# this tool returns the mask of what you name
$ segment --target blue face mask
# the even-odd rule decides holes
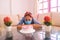
[[[31,24],[32,21],[25,21],[26,24]]]

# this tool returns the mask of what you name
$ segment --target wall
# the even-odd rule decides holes
[[[54,12],[52,14],[52,23],[55,25],[59,25],[60,27],[60,13]]]
[[[35,17],[37,15],[37,17],[36,17],[38,21],[39,21],[42,25],[44,21],[44,17],[48,15],[49,17],[50,15],[50,13],[46,13],[44,14],[38,14],[38,16],[36,13]]]
[[[29,11],[34,14],[35,10],[34,11],[35,7],[34,9],[35,5],[35,0],[12,0],[11,3],[12,7],[11,5],[12,10],[11,8],[12,12],[11,14],[13,18],[14,23],[13,21],[14,25],[16,22],[18,23],[18,21],[15,20],[16,18],[21,19],[22,16],[23,18],[24,13],[27,11]],[[14,16],[15,16],[15,17],[14,18]]]
[[[45,15],[51,16],[52,18],[52,24],[55,25],[59,25],[60,27],[60,13],[56,12],[52,12],[43,14],[38,14],[37,11],[37,0],[35,0],[35,9],[34,13],[35,11],[35,16],[33,17],[37,18],[38,21],[43,24],[43,19]],[[37,15],[37,16],[36,17],[36,15]],[[37,17],[38,16],[40,17]]]
[[[0,0],[0,26],[3,26],[4,28],[3,21],[3,17],[8,16],[10,16],[10,4],[9,6],[10,2],[9,0]]]
[[[3,18],[6,16],[10,16],[12,18],[13,24],[13,25],[18,23],[21,17],[23,17],[23,14],[27,11],[29,11],[33,13],[34,18],[37,18],[37,20],[41,23],[43,23],[43,19],[45,15],[49,15],[50,17],[50,14],[52,14],[52,23],[58,25],[60,25],[60,21],[59,23],[60,18],[60,14],[59,13],[49,13],[43,14],[39,14],[39,18],[38,19],[37,17],[38,13],[37,15],[36,8],[37,8],[36,4],[36,0],[0,0],[0,25],[3,25]]]
[[[59,25],[60,27],[60,13],[56,12],[49,12],[51,13],[39,14],[38,21],[43,24],[44,18],[44,16],[49,15],[47,16],[51,16],[53,26],[54,25]]]
[[[12,15],[17,14],[23,14],[27,11],[31,11],[30,12],[34,13],[34,10],[35,0],[12,0],[11,2],[12,8],[11,6],[12,10]]]
[[[10,4],[9,6],[10,2],[9,0],[0,0],[0,15],[10,15]]]
[[[23,15],[26,11],[30,11],[30,12],[34,13],[34,10],[35,0],[0,0],[0,21],[3,26],[3,18],[6,16],[10,16],[12,18],[13,22],[13,24],[17,24],[19,20],[18,19],[19,16],[19,19],[24,16]]]

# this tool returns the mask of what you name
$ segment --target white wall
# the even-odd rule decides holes
[[[12,15],[17,14],[23,14],[27,11],[29,11],[33,13],[34,13],[34,9],[35,5],[34,7],[35,2],[34,4],[35,0],[12,0]]]
[[[57,13],[53,12],[52,15],[52,23],[56,25],[60,25],[60,13]]]
[[[5,16],[10,16],[10,0],[0,0],[0,26],[4,27],[3,22],[4,15]]]
[[[29,11],[33,13],[34,13],[35,1],[36,0],[0,0],[0,14],[5,15],[9,14],[7,15],[13,14],[11,15],[18,14],[23,14],[27,11]]]
[[[34,13],[35,10],[34,10],[34,7],[35,7],[35,0],[13,0],[11,2],[12,7],[11,8],[12,8],[12,17],[14,22],[13,22],[15,24],[15,23],[18,23],[18,21],[15,20],[16,18],[18,18],[18,16],[19,16],[19,19],[23,17],[23,15],[26,11],[30,11],[31,13]],[[17,15],[19,15],[17,16]],[[17,20],[19,20],[17,19]]]
[[[35,14],[36,12],[36,10],[35,10],[37,6],[36,5],[36,0],[0,0],[0,24],[3,24],[3,18],[6,16],[11,16],[12,20],[13,20],[13,24],[17,24],[18,23],[18,14],[20,17],[19,18],[21,18],[26,11],[29,11],[33,13],[34,15],[35,13],[34,17],[37,18],[37,14]],[[52,13],[52,20],[53,24],[60,25],[60,21],[59,23],[60,18],[60,14],[58,13]],[[43,18],[45,15],[49,15],[50,17],[50,13],[46,13],[48,14],[40,14],[38,21],[42,23],[43,23]]]
[[[10,1],[8,0],[0,0],[0,15],[10,15]]]
[[[51,12],[51,13],[39,14],[38,21],[43,24],[44,20],[44,18],[46,15],[51,16],[52,20],[51,24],[52,23],[54,25],[59,25],[60,27],[60,13],[56,12]]]
[[[13,24],[19,23],[18,22],[18,16],[17,15],[21,16],[19,17],[21,18],[26,11],[30,11],[30,12],[34,13],[34,9],[35,5],[34,7],[35,3],[35,0],[0,0],[0,17],[1,23],[2,21],[3,22],[3,18],[6,16],[11,16],[13,20]],[[2,23],[2,24],[3,24],[3,23]]]

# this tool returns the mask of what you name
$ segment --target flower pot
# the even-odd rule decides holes
[[[13,26],[7,26],[6,29],[7,27],[7,31],[11,31],[12,27]]]
[[[7,31],[6,36],[8,38],[12,37],[12,26],[8,26],[7,28],[6,26]]]
[[[50,40],[51,28],[53,26],[45,26],[45,38]]]
[[[51,27],[53,26],[45,26],[45,31],[50,32],[51,31]]]

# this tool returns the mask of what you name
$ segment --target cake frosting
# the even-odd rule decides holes
[[[21,31],[25,33],[27,32],[28,33],[36,31],[34,30],[32,25],[25,25],[24,27],[23,25]]]
[[[28,31],[29,30],[33,30],[33,26],[31,25],[24,25],[26,26],[22,26],[22,30]]]

